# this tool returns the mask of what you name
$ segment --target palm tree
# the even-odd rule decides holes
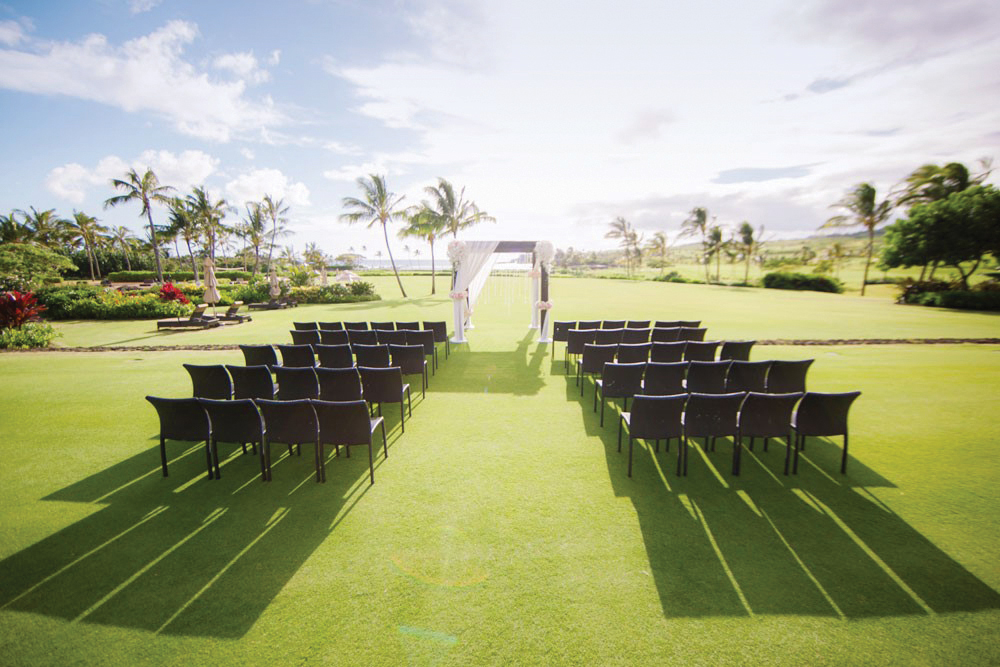
[[[116,195],[105,200],[104,208],[113,207],[132,201],[137,201],[141,203],[142,207],[140,215],[146,215],[149,226],[149,234],[152,245],[158,282],[163,283],[163,275],[156,229],[151,216],[151,206],[153,202],[169,205],[170,199],[167,193],[174,189],[169,186],[161,186],[154,172],[148,167],[141,178],[133,167],[125,174],[125,180],[117,179],[112,179],[111,184],[114,189],[123,191],[124,194]]]
[[[720,273],[721,255],[724,249],[726,243],[723,237],[723,230],[721,226],[717,225],[712,225],[707,232],[706,241],[704,241],[706,269],[712,257],[715,256],[717,264],[716,283],[720,283]]]
[[[402,285],[390,248],[387,227],[389,221],[405,219],[405,211],[398,208],[404,197],[388,191],[385,182],[385,177],[381,175],[371,174],[367,177],[359,177],[356,182],[363,194],[362,198],[344,197],[341,204],[349,211],[340,215],[340,220],[352,224],[359,222],[366,222],[369,229],[377,223],[381,225],[392,268],[403,297],[408,297]]]
[[[138,240],[130,229],[124,226],[119,225],[110,230],[110,239],[112,248],[117,245],[122,251],[128,272],[132,270],[129,254],[129,249],[134,249],[137,241]]]
[[[750,265],[754,254],[758,248],[763,234],[763,226],[761,226],[755,237],[755,231],[752,225],[748,221],[743,221],[738,230],[739,239],[738,244],[744,256],[745,262],[745,270],[744,285],[748,285],[748,280]]]
[[[692,236],[696,234],[700,235],[703,249],[703,261],[705,267],[706,279],[706,283],[710,282],[708,263],[708,258],[704,252],[707,247],[706,241],[708,226],[708,212],[706,208],[702,207],[695,207],[690,211],[689,216],[682,224],[682,228],[680,236]]]
[[[195,259],[192,247],[192,241],[197,241],[201,232],[198,222],[198,218],[189,200],[176,197],[171,200],[169,217],[170,225],[169,230],[174,234],[175,238],[179,237],[184,239],[188,251],[195,284],[199,284],[198,264]]]
[[[861,296],[864,296],[867,278],[873,254],[875,229],[887,220],[891,213],[893,207],[892,203],[888,198],[877,202],[877,192],[875,186],[867,182],[859,184],[849,193],[830,208],[843,208],[849,213],[831,217],[821,228],[852,226],[863,226],[868,233],[868,240],[865,266],[861,291]]]
[[[424,191],[431,197],[430,203],[424,202],[426,206],[434,211],[446,221],[447,230],[456,238],[459,230],[466,229],[480,222],[496,222],[495,218],[480,210],[475,203],[464,199],[465,190],[464,186],[456,196],[454,187],[446,180],[439,177],[437,186],[427,186]]]
[[[66,224],[70,239],[82,242],[88,258],[91,280],[97,280],[101,273],[96,251],[101,235],[109,231],[106,227],[99,225],[97,219],[82,212],[74,211],[74,220]]]
[[[984,158],[979,161],[983,171],[976,176],[972,176],[965,164],[954,162],[939,166],[935,164],[926,164],[913,171],[906,179],[906,187],[895,199],[896,206],[929,203],[946,198],[951,194],[962,191],[976,185],[982,184],[992,172],[992,159]]]
[[[25,243],[30,241],[32,237],[32,231],[26,220],[21,212],[14,210],[8,215],[0,215],[0,242],[5,243]],[[20,214],[23,220],[17,219]]]
[[[626,275],[631,278],[631,269],[633,256],[637,256],[638,247],[640,240],[636,232],[629,222],[620,216],[609,223],[610,230],[605,234],[605,238],[610,238],[619,239],[619,246],[624,248],[626,264]]]
[[[254,262],[252,275],[257,275],[260,261],[260,251],[266,240],[266,227],[264,205],[259,202],[246,202],[247,213],[241,228],[242,234],[254,252]]]
[[[223,231],[222,220],[229,209],[227,202],[222,198],[213,202],[204,187],[196,187],[186,199],[188,209],[194,217],[196,225],[205,236],[208,253],[214,264],[216,254],[215,250],[221,232]]]
[[[835,242],[826,249],[826,257],[831,263],[834,269],[835,277],[839,278],[839,264],[847,255],[847,251],[845,245],[841,242]]]
[[[34,243],[51,248],[56,248],[65,244],[67,240],[67,230],[68,220],[58,217],[54,209],[39,211],[30,206],[30,212],[18,211],[24,218],[24,224],[30,231],[30,238]]]
[[[274,200],[269,194],[265,194],[262,204],[262,210],[266,219],[270,220],[272,229],[268,258],[267,263],[270,270],[273,254],[273,250],[276,244],[276,240],[279,236],[284,237],[291,234],[286,227],[287,220],[284,216],[288,213],[289,207],[285,206],[282,199]]]
[[[310,265],[315,271],[320,271],[326,260],[326,258],[316,242],[311,242],[306,244],[305,248],[302,254],[306,264]]]
[[[436,294],[436,268],[434,262],[434,244],[438,237],[446,231],[447,225],[446,221],[432,209],[425,204],[409,208],[406,213],[407,226],[398,232],[400,237],[412,237],[422,239],[428,242],[430,247],[432,270],[432,295]]]
[[[666,257],[671,245],[665,232],[659,231],[654,233],[652,237],[646,244],[646,248],[649,253],[659,256],[660,264],[660,273],[662,276],[666,263]]]

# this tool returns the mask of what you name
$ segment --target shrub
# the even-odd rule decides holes
[[[60,280],[60,273],[71,270],[74,266],[68,259],[48,249],[30,244],[16,243],[1,243],[0,248],[0,289],[9,290],[31,291]]]
[[[655,281],[661,282],[684,283],[690,282],[676,271],[670,271],[669,273],[652,278]]]
[[[29,322],[18,328],[10,328],[0,329],[0,349],[27,349],[48,347],[53,339],[61,335],[50,324],[38,322]]]
[[[897,302],[902,304],[919,303],[922,296],[927,293],[944,292],[951,290],[954,284],[945,281],[933,280],[918,281],[908,278],[900,283],[900,294],[897,298]]]
[[[41,302],[47,306],[47,317],[54,320],[67,319],[94,319],[105,320],[179,317],[190,313],[191,307],[176,300],[164,301],[160,299],[158,292],[143,292],[123,293],[115,290],[84,286],[42,288],[36,295]]]
[[[293,287],[301,287],[309,285],[311,282],[313,277],[313,273],[311,270],[303,268],[292,268],[289,273],[289,279]]]
[[[765,288],[776,289],[813,291],[837,293],[843,293],[843,286],[839,281],[825,276],[783,272],[767,273],[763,278],[762,283]]]
[[[28,322],[39,318],[40,314],[46,310],[45,306],[38,303],[36,297],[30,292],[23,293],[15,290],[3,294],[0,298],[0,329],[20,328]]]
[[[156,275],[154,271],[118,271],[109,273],[105,277],[114,282],[152,282],[156,280]],[[215,274],[218,279],[241,280],[249,280],[252,272],[239,270],[222,270],[216,269]],[[165,271],[165,279],[175,282],[194,281],[194,272],[185,270]],[[201,272],[198,277],[201,278]]]
[[[167,282],[159,289],[159,298],[163,301],[176,301],[182,304],[188,304],[190,302],[186,295],[171,283]]]
[[[919,305],[966,310],[1000,311],[1000,291],[986,291],[954,290],[941,292],[929,292],[919,295],[911,302]]]
[[[325,287],[319,286],[293,287],[289,292],[289,298],[299,303],[323,304],[347,303],[380,300],[379,296],[375,293],[374,288],[370,283],[360,282],[354,282],[347,286],[337,283]]]

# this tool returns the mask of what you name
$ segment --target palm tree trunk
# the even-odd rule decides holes
[[[87,254],[91,279],[92,281],[96,280],[94,266],[94,257],[89,243],[85,237],[84,239],[86,252]]]
[[[406,292],[402,285],[401,280],[396,267],[389,243],[387,232],[387,225],[383,220],[382,224],[386,245],[393,271],[402,294],[403,298],[407,298]]]
[[[433,239],[429,239],[430,247],[431,258],[432,268],[432,288],[431,295],[434,295],[436,292],[436,271],[434,257],[434,243]]]
[[[868,275],[873,252],[874,234],[874,228],[869,228],[868,232],[869,234],[869,241],[867,250],[866,261],[861,291],[861,296],[864,296],[866,288]]]
[[[191,248],[190,241],[186,239],[186,243],[188,249],[196,286],[199,285],[199,278],[197,269],[197,265]]]
[[[748,285],[748,278],[751,260],[751,251],[748,250],[747,252],[745,272],[744,285]]]
[[[130,271],[133,269],[131,267],[129,255],[126,247],[123,247],[123,254],[126,261],[127,270]]]
[[[704,264],[706,277],[705,284],[711,284],[710,271],[709,265],[711,256],[706,252],[706,247],[704,233],[702,237],[703,251],[703,257],[702,259]]]
[[[255,262],[253,268],[252,276],[256,276],[258,269],[260,260],[259,245],[254,245],[255,257]]]
[[[154,256],[157,279],[159,283],[163,284],[163,272],[160,257],[158,240],[157,239],[155,227],[152,218],[148,200],[145,204],[150,231],[150,237]]]

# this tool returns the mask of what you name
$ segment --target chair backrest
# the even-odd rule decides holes
[[[630,412],[629,427],[629,433],[632,438],[655,439],[663,439],[679,437],[683,434],[682,419],[687,398],[686,394],[655,396],[643,394],[634,396]]]
[[[199,320],[204,314],[208,307],[207,302],[202,304],[198,304],[190,315],[189,320],[193,322]]]
[[[674,342],[652,342],[651,347],[650,360],[656,362],[662,362],[666,363],[683,361],[684,357],[684,352],[686,345],[686,341],[678,341]]]
[[[707,328],[684,327],[680,327],[678,339],[680,340],[693,341],[703,341],[707,331]]]
[[[372,330],[395,330],[395,323],[391,321],[378,322],[373,321],[369,323]]]
[[[426,363],[424,356],[424,349],[422,345],[389,345],[390,361],[391,365],[400,368],[403,375],[423,374]]]
[[[567,354],[582,354],[585,345],[593,343],[596,335],[596,329],[571,329],[567,331],[567,345],[566,350]]]
[[[318,328],[321,330],[333,331],[344,330],[343,322],[318,322]]]
[[[678,326],[682,327],[691,328],[696,328],[701,327],[701,321],[678,321]]]
[[[741,392],[716,394],[690,393],[685,407],[684,418],[684,428],[686,436],[702,436],[700,437],[734,435],[738,432],[738,421],[739,409],[746,395]]]
[[[315,398],[319,398],[319,387],[317,377],[314,368],[290,367],[283,367],[275,369],[278,387],[277,399],[282,401]]]
[[[319,399],[326,401],[341,401],[358,400],[363,398],[363,394],[360,375],[356,368],[317,368],[316,373],[320,388]]]
[[[256,401],[264,421],[268,442],[291,444],[310,443],[318,441],[318,424],[315,411],[310,400],[303,399],[283,401],[260,400]]]
[[[600,329],[595,332],[595,338],[594,342],[597,344],[617,344],[621,343],[624,332],[624,327],[618,328],[604,328]]]
[[[716,356],[716,352],[720,344],[720,341],[687,341],[684,354],[685,361],[714,361]]]
[[[376,368],[363,366],[358,368],[363,386],[363,393],[365,400],[376,403],[387,402],[400,402],[403,397],[403,386],[402,373],[399,367]]]
[[[719,354],[719,359],[726,359],[746,361],[749,359],[751,349],[756,341],[723,341]]]
[[[607,344],[603,345],[593,344],[585,344],[583,350],[582,357],[581,372],[586,373],[601,374],[605,364],[614,361],[615,354],[617,353],[617,344]]]
[[[335,329],[319,329],[320,339],[320,343],[324,345],[336,345],[349,344],[350,341],[348,332],[342,329],[337,330]]]
[[[435,342],[442,343],[448,341],[447,326],[447,321],[422,321],[423,329],[434,331],[434,336]]]
[[[312,346],[320,344],[321,338],[319,331],[314,329],[308,330],[290,330],[292,341],[295,345],[307,345]]]
[[[207,414],[200,404],[197,398],[183,398],[177,399],[146,396],[146,400],[152,404],[158,414],[160,425],[160,436],[165,439],[198,442],[208,440],[211,436],[211,423]]]
[[[243,301],[234,301],[228,308],[225,314],[226,317],[231,317],[237,315],[240,307],[243,306]]]
[[[396,321],[395,326],[396,330],[420,330],[421,328],[419,321],[410,321],[404,322]]]
[[[625,325],[625,328],[630,329],[646,329],[650,328],[651,324],[651,320],[636,321],[638,320],[628,320]]]
[[[366,402],[362,400],[347,400],[341,401],[315,400],[312,403],[318,421],[320,442],[325,444],[344,445],[371,444],[371,421]]]
[[[626,320],[603,320],[601,324],[601,329],[623,329],[625,326]]]
[[[389,345],[353,345],[352,348],[355,354],[357,367],[375,367],[384,368],[390,366]]]
[[[221,364],[209,365],[182,364],[191,377],[193,388],[192,396],[204,398],[225,399],[232,399],[233,389],[232,381],[225,367]]]
[[[434,332],[429,330],[406,330],[405,345],[419,345],[423,347],[423,351],[425,355],[433,355],[435,348],[435,341]]]
[[[354,365],[354,360],[352,348],[349,344],[341,344],[337,345],[316,345],[316,351],[320,367],[329,368],[352,368]]]
[[[630,397],[643,392],[642,382],[646,364],[645,362],[631,363],[615,363],[609,362],[604,365],[602,373],[602,395],[606,397]]]
[[[306,331],[311,330],[316,330],[319,328],[317,322],[293,322],[293,328],[296,330],[302,330]]]
[[[264,431],[264,424],[259,412],[253,400],[247,398],[231,400],[199,399],[200,404],[208,415],[212,426],[212,438],[217,441],[234,443],[261,442]]]
[[[353,322],[343,321],[343,327],[347,330],[368,330],[368,322]]]
[[[274,399],[275,388],[270,368],[264,365],[248,366],[227,365],[226,369],[231,377],[233,384],[233,399],[255,399],[259,398]]]
[[[621,342],[633,344],[638,343],[645,343],[649,341],[651,329],[647,328],[624,328]]]
[[[806,391],[806,378],[808,371],[814,360],[808,359],[804,360],[773,360],[768,372],[766,389],[767,393],[793,393]]]
[[[404,331],[381,329],[376,329],[376,335],[378,344],[395,345],[405,345],[406,341],[407,331],[403,330]]]
[[[848,431],[848,412],[854,401],[862,394],[859,390],[854,392],[836,393],[805,392],[792,418],[792,425],[798,434],[808,436],[821,436],[846,435]]]
[[[559,342],[566,342],[568,330],[576,327],[576,321],[554,321],[553,323],[552,340]]]
[[[730,365],[726,380],[727,392],[743,391],[748,392],[765,392],[767,375],[771,365],[771,361],[763,361],[755,362],[735,360]]]
[[[800,393],[776,394],[769,394],[757,392],[748,392],[740,409],[739,422],[741,435],[749,437],[789,437],[792,429],[791,424],[793,412],[796,405],[804,395]]]
[[[298,344],[288,345],[280,344],[277,346],[281,355],[283,367],[312,367],[316,365],[313,346],[309,344]]]
[[[641,362],[645,363],[648,359],[651,350],[652,344],[648,343],[623,343],[618,346],[617,355],[617,361],[620,363],[630,363]]]
[[[577,329],[585,330],[600,329],[602,322],[599,320],[595,321],[579,321],[577,324]]]
[[[649,395],[671,395],[685,393],[686,391],[684,384],[689,363],[685,362],[651,362],[646,365],[644,377],[644,386],[643,393]]]
[[[357,345],[374,345],[378,344],[377,336],[376,332],[372,330],[349,329],[347,330],[349,342],[352,346]]]
[[[721,394],[726,393],[726,379],[731,361],[691,361],[688,368],[686,386],[688,393]]]
[[[279,365],[278,358],[273,346],[267,344],[263,345],[238,345],[243,354],[246,366],[256,366],[263,365],[271,369]]]
[[[653,327],[650,338],[652,342],[675,342],[679,340],[680,328],[676,327],[667,328],[663,327]]]
[[[681,325],[681,321],[662,321],[658,320],[654,322],[654,328],[679,328]]]

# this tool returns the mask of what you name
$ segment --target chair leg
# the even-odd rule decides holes
[[[792,473],[797,475],[798,471],[799,453],[803,448],[805,436],[801,435],[797,435],[795,440],[794,455]]]
[[[165,442],[165,438],[161,435],[160,439],[160,443],[161,465],[162,469],[163,477],[168,477],[168,471],[166,453]]]
[[[632,467],[633,449],[633,445],[634,439],[630,433],[629,437],[628,460],[628,477],[632,477]]]
[[[315,462],[316,479],[317,483],[321,483],[325,482],[325,460],[324,452],[321,451],[323,446],[318,440],[315,444]]]
[[[407,387],[407,412],[408,416],[412,417],[412,404],[411,393],[409,387]]]
[[[381,425],[382,435],[383,439],[384,457],[387,459],[388,454],[387,449],[387,441],[385,427],[385,422],[382,420]]]
[[[401,418],[401,433],[405,433],[405,415],[404,402],[401,396],[400,404]]]
[[[686,436],[682,436],[681,441],[678,447],[678,458],[676,475],[679,476],[686,473],[686,460],[687,440]]]
[[[789,473],[789,468],[791,456],[791,452],[793,445],[793,438],[790,433],[786,438],[786,453],[784,465],[784,474],[786,477]]]
[[[733,457],[732,476],[740,476],[741,453],[742,447],[742,439],[739,437],[734,437],[733,452]]]
[[[844,438],[844,445],[843,449],[841,467],[841,471],[840,471],[842,475],[846,474],[847,463],[848,457],[848,436],[845,431]]]
[[[370,481],[371,484],[374,484],[374,478],[373,455],[373,447],[372,438],[369,438],[368,446],[369,452]]]
[[[221,475],[218,452],[218,445],[217,440],[213,439],[212,446],[213,457],[215,472],[215,479],[221,479]]]
[[[623,417],[620,417],[618,426],[617,443],[617,450],[620,454],[621,450],[621,442],[622,430],[624,419]]]
[[[213,461],[211,441],[207,439],[205,443],[206,447],[206,451],[208,472],[208,479],[214,479],[213,466]]]
[[[269,448],[266,442],[262,440],[261,445],[259,452],[260,463],[261,467],[261,477],[262,481],[267,481],[267,471],[265,463],[265,450]]]

